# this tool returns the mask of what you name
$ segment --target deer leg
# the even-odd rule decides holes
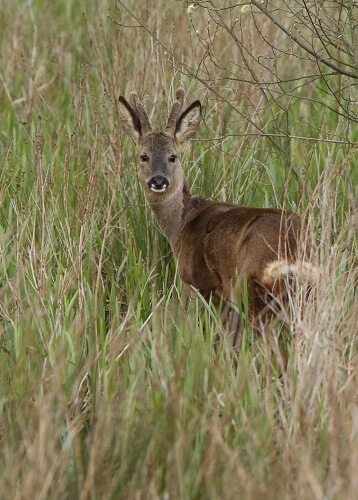
[[[241,345],[241,338],[240,331],[241,331],[238,313],[229,301],[227,301],[221,314],[221,321],[225,330],[228,334],[230,338],[230,343],[237,353],[240,349]]]
[[[276,357],[281,369],[281,374],[285,373],[287,368],[288,360],[286,352],[275,334],[275,330],[278,324],[283,320],[282,315],[282,308],[284,304],[284,294],[275,294],[258,283],[255,285],[256,301],[255,299],[256,313],[253,322],[254,327],[261,335],[269,350]]]

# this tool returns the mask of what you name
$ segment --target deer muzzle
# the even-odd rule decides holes
[[[169,185],[169,183],[168,179],[160,175],[156,175],[149,180],[148,185],[148,186],[153,192],[160,193],[165,191]]]

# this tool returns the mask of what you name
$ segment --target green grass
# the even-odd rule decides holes
[[[232,352],[215,310],[199,296],[187,297],[169,248],[147,207],[136,176],[134,146],[120,132],[115,99],[133,89],[149,95],[148,110],[157,102],[153,120],[164,121],[172,94],[169,85],[178,86],[181,77],[165,59],[165,55],[142,30],[119,28],[106,15],[124,24],[136,24],[112,2],[51,2],[7,2],[0,13],[0,234],[0,321],[1,327],[0,374],[0,497],[16,498],[262,498],[354,498],[358,463],[356,295],[357,273],[356,209],[357,161],[351,145],[287,139],[285,158],[263,136],[228,137],[223,141],[207,141],[224,133],[246,133],[246,122],[226,106],[214,108],[214,95],[205,100],[205,121],[195,140],[182,156],[193,193],[253,206],[277,206],[295,210],[311,221],[317,238],[322,275],[315,303],[302,320],[296,311],[285,332],[279,324],[271,335],[282,336],[290,359],[287,373],[280,380],[280,364],[270,341],[245,328],[243,347],[238,357]],[[329,132],[357,144],[358,130],[343,118],[303,98],[289,105],[289,134],[324,139]],[[149,15],[148,26],[158,28],[166,44],[171,38],[171,15],[176,17],[177,29],[190,26],[184,3],[169,2],[169,7]],[[260,119],[268,133],[282,127],[282,113],[273,104],[269,111],[261,111]],[[181,80],[194,99],[203,88],[185,76]],[[317,82],[304,90],[308,97],[325,98]],[[54,78],[43,91],[32,90],[30,81],[38,75],[37,88]],[[143,20],[148,7],[132,4]],[[237,105],[245,113],[247,102],[244,96]],[[190,57],[190,45],[183,45],[183,57]],[[213,346],[217,331],[221,339],[218,349]]]

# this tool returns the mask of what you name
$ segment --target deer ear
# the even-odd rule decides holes
[[[192,138],[196,132],[200,124],[202,118],[201,111],[201,104],[198,100],[194,102],[182,113],[177,122],[175,132],[175,137],[180,145]]]
[[[130,136],[136,140],[140,139],[141,133],[141,124],[138,116],[136,112],[130,105],[126,99],[122,95],[119,98],[119,115],[121,124],[124,129]]]

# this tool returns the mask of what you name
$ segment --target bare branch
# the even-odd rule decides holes
[[[291,39],[296,43],[304,50],[311,55],[317,60],[334,70],[338,73],[358,80],[358,74],[350,72],[339,66],[322,57],[315,51],[305,44],[297,37],[288,30],[260,3],[255,0],[251,0],[251,3],[256,7],[263,13],[282,31]]]

